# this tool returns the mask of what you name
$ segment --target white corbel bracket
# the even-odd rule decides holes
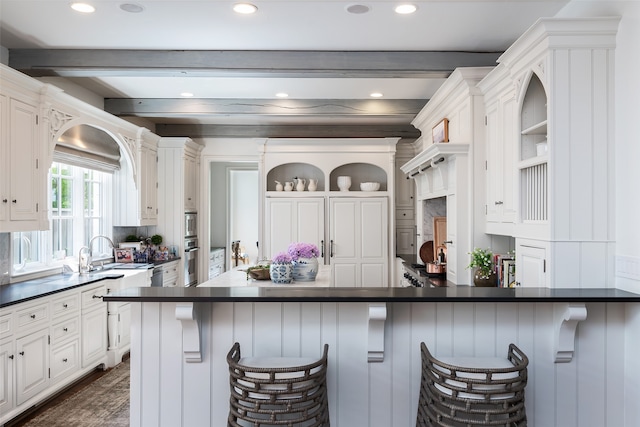
[[[372,303],[368,305],[368,362],[384,362],[384,335],[385,323],[387,316],[387,310],[386,303]]]
[[[188,363],[198,363],[202,362],[200,331],[200,327],[198,315],[196,308],[193,303],[176,303],[175,315],[177,320],[181,321],[183,332],[182,336],[184,360]]]
[[[587,312],[585,304],[558,304],[555,308],[557,326],[556,327],[556,343],[554,353],[555,363],[567,363],[572,361],[575,348],[575,336],[577,327],[579,322],[585,320],[587,316]]]

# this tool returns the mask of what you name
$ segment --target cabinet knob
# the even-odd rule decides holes
[[[68,360],[67,358],[63,358],[62,360],[65,364]]]
[[[1,201],[4,203],[7,203],[8,201],[9,200],[5,198]]]
[[[64,327],[66,328],[63,328],[63,331],[66,332],[68,331],[68,328]]]
[[[36,316],[37,315],[33,314],[29,316],[33,319],[37,318],[36,317]]]
[[[68,304],[66,303],[64,303],[63,306],[63,308],[68,308]]]
[[[13,199],[12,202],[12,203],[16,204],[14,203],[17,203],[17,199]]]
[[[14,355],[10,355],[7,357],[11,360],[15,359],[14,358]]]
[[[24,356],[24,351],[20,351],[22,352],[19,352],[19,355]]]
[[[406,213],[403,213],[403,216],[406,216]]]

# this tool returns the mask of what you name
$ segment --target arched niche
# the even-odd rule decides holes
[[[364,182],[380,182],[380,187],[378,191],[387,191],[387,173],[379,166],[367,163],[349,163],[337,167],[330,172],[330,191],[339,191],[337,180],[338,176],[351,176],[351,184],[350,191],[360,191],[360,184]]]
[[[324,173],[317,166],[307,163],[297,162],[295,163],[288,163],[282,164],[271,169],[267,174],[267,184],[266,182],[267,191],[276,191],[276,181],[280,182],[283,186],[286,182],[293,182],[295,178],[304,179],[306,183],[305,189],[308,188],[309,180],[310,178],[318,180],[316,191],[325,191],[325,182]]]

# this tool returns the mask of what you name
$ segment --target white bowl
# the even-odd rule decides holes
[[[361,191],[378,191],[380,187],[380,183],[378,182],[364,182],[360,184],[360,187]]]

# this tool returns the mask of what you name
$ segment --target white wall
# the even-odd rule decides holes
[[[616,287],[640,293],[640,223],[639,219],[640,207],[640,169],[637,164],[640,159],[640,144],[638,144],[638,120],[640,116],[640,80],[637,73],[640,68],[640,1],[603,1],[573,0],[555,17],[576,17],[621,16],[617,37],[615,73],[615,115],[616,173],[615,196],[616,224]]]

